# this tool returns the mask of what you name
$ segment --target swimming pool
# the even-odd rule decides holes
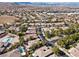
[[[5,38],[1,41],[6,43],[10,43],[14,40],[13,39],[12,37],[9,37]]]
[[[18,48],[21,54],[22,55],[26,55],[24,47],[21,46]]]
[[[24,51],[24,47],[19,47],[20,54],[21,53],[25,52]]]

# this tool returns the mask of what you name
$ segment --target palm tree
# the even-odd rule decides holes
[[[19,40],[20,46],[23,46],[24,42],[24,37],[22,36],[23,37],[19,37],[19,39],[20,41]]]
[[[19,38],[19,44],[22,45],[24,44],[24,33],[23,32],[19,32],[18,34]]]

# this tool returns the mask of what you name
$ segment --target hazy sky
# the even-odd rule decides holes
[[[0,2],[79,2],[79,0],[0,0]]]

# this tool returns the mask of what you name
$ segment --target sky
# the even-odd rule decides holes
[[[0,0],[0,2],[79,2],[79,0]]]

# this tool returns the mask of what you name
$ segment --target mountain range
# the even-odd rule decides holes
[[[72,7],[79,7],[79,2],[13,2],[17,5],[26,5],[39,6],[66,6],[69,7],[67,6]]]

